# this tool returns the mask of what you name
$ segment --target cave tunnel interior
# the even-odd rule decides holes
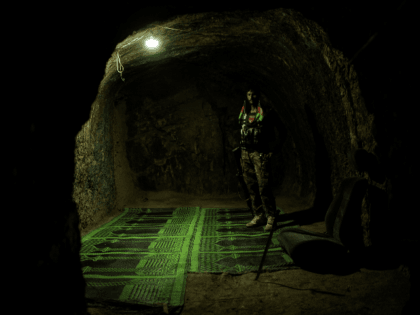
[[[44,99],[47,86],[49,103],[41,106],[14,107],[19,121],[13,128],[19,139],[13,146],[14,160],[12,164],[14,199],[21,200],[19,193],[27,190],[27,196],[20,204],[31,210],[34,204],[42,205],[42,215],[37,211],[25,211],[25,231],[43,240],[38,248],[29,249],[34,266],[48,268],[78,254],[80,247],[80,232],[115,210],[120,211],[127,205],[140,204],[156,193],[168,191],[197,198],[238,195],[238,182],[232,149],[238,147],[240,138],[238,117],[245,100],[246,86],[251,83],[261,88],[261,104],[275,128],[271,136],[273,153],[271,182],[275,196],[290,196],[308,205],[308,210],[301,213],[302,223],[322,220],[343,179],[351,177],[363,177],[369,180],[372,196],[362,205],[371,217],[365,219],[366,229],[377,229],[378,242],[391,227],[399,239],[417,239],[412,201],[416,191],[411,183],[418,168],[413,157],[414,116],[411,112],[413,84],[411,78],[413,55],[409,9],[397,10],[403,1],[371,8],[356,2],[315,6],[286,3],[276,6],[261,5],[251,8],[168,5],[136,10],[127,5],[125,14],[117,14],[112,10],[78,12],[81,25],[87,25],[74,42],[74,30],[64,24],[61,31],[68,38],[66,42],[55,41],[55,48],[63,53],[56,56],[48,55],[49,63],[62,65],[43,72],[49,83],[42,88],[34,84],[29,95]],[[357,148],[369,152],[363,166],[355,165],[351,156]],[[40,24],[40,31],[47,32],[51,21]],[[52,248],[60,248],[60,254],[52,255]],[[50,201],[44,201],[47,186]],[[60,16],[53,20],[60,26]]]

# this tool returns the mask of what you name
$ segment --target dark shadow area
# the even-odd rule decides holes
[[[185,305],[174,307],[168,306],[168,313],[163,312],[163,305],[154,307],[150,306],[142,305],[131,304],[113,300],[97,299],[93,300],[93,299],[86,298],[86,302],[88,307],[93,308],[99,308],[115,312],[118,312],[118,314],[130,314],[153,315],[170,314],[177,315],[181,313]]]
[[[351,258],[344,247],[329,241],[318,240],[302,244],[294,250],[294,261],[296,265],[303,269],[314,273],[323,274],[348,275],[360,271],[360,263]]]
[[[396,240],[392,240],[387,244],[375,245],[350,253],[349,257],[359,266],[370,270],[390,270],[398,268],[402,264],[406,264],[406,262],[415,258],[416,248],[418,248],[418,242],[403,242]]]
[[[297,225],[308,225],[319,222],[323,222],[325,219],[325,213],[323,217],[322,214],[316,213],[314,207],[311,207],[311,208],[304,210],[291,213],[281,214],[280,217],[278,225],[282,227]],[[281,223],[285,221],[290,221],[288,220],[293,220],[293,222],[287,223]],[[326,212],[328,209],[328,205],[325,211]]]
[[[407,244],[403,245],[396,242],[391,243],[386,246],[372,246],[368,248],[357,251],[347,253],[341,249],[340,250],[329,248],[335,244],[329,242],[321,243],[317,244],[310,243],[309,246],[304,246],[300,249],[302,254],[295,258],[295,264],[305,270],[316,273],[323,274],[348,275],[360,271],[360,268],[379,271],[384,270],[392,270],[398,268],[411,254],[414,244],[409,245]],[[317,257],[317,259],[310,259],[307,257]]]
[[[282,227],[296,224],[301,225],[308,225],[319,222],[323,222],[328,209],[333,199],[331,181],[330,182],[331,174],[331,167],[329,161],[328,153],[322,136],[320,135],[319,130],[316,125],[316,120],[313,112],[307,103],[303,106],[315,141],[315,169],[316,187],[317,189],[314,204],[308,209],[297,212],[284,214],[280,216],[280,220],[279,222],[292,220],[296,221],[289,224],[282,224]]]
[[[315,165],[316,197],[311,211],[313,212],[312,217],[316,220],[324,218],[329,206],[333,199],[331,181],[331,167],[324,139],[319,132],[319,128],[316,124],[316,120],[312,111],[307,103],[305,103],[304,107],[308,122],[312,132],[315,143]]]

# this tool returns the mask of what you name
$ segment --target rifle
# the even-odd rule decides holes
[[[245,182],[243,178],[242,169],[240,162],[241,154],[241,149],[239,146],[231,151],[234,153],[235,159],[237,166],[238,171],[236,175],[243,190],[245,194],[247,204],[252,214],[252,217],[254,217],[254,214],[252,210],[252,202],[250,198],[250,195],[246,186]],[[266,246],[264,252],[255,281],[258,280],[259,276],[261,272],[262,268],[272,237],[274,231],[277,226],[277,222],[279,218],[279,210],[276,210],[276,212],[275,219],[273,223],[273,227],[267,240]]]
[[[276,210],[276,213],[272,228],[270,232],[270,235],[267,241],[263,256],[261,261],[257,275],[255,279],[255,281],[257,281],[261,272],[263,264],[264,261],[268,250],[269,245],[270,245],[273,234],[274,231],[277,226],[277,222],[279,218],[279,210]]]

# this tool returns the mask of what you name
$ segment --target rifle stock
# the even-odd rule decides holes
[[[254,214],[252,210],[252,202],[250,198],[250,195],[244,180],[243,177],[241,162],[240,163],[241,155],[241,149],[242,148],[238,147],[232,150],[234,154],[235,160],[237,167],[237,171],[236,176],[238,179],[243,191],[244,191],[245,196],[248,207],[252,215],[254,218]]]

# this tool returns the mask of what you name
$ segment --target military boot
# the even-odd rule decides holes
[[[246,224],[246,226],[251,228],[254,227],[262,226],[266,224],[267,223],[267,219],[265,218],[264,214],[259,214],[261,215],[255,215],[255,216],[250,222]]]
[[[273,227],[274,221],[275,221],[275,217],[271,216],[268,216],[267,222],[266,222],[267,224],[264,230],[266,232],[270,232]]]

